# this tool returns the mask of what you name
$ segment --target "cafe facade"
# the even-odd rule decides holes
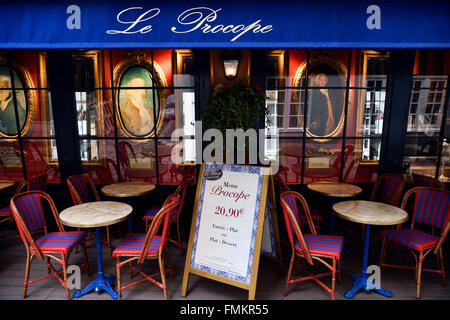
[[[10,95],[3,100],[2,127],[0,132],[1,178],[18,181],[40,174],[47,174],[50,183],[59,183],[72,174],[86,172],[100,185],[117,181],[142,180],[171,185],[178,184],[182,172],[195,170],[196,157],[200,157],[194,141],[203,139],[194,121],[201,121],[206,99],[218,84],[229,85],[240,80],[265,89],[267,114],[254,124],[254,129],[265,129],[264,142],[257,145],[264,148],[264,161],[278,161],[280,169],[279,173],[287,184],[303,184],[320,179],[358,183],[373,183],[380,172],[417,172],[447,182],[449,177],[448,114],[448,79],[450,64],[447,5],[442,2],[429,3],[388,1],[372,4],[365,1],[264,3],[258,6],[252,1],[202,4],[174,2],[166,3],[144,3],[137,7],[122,1],[69,4],[35,4],[20,1],[13,4],[2,4],[1,62],[4,87]],[[176,129],[183,129],[185,151],[177,161],[171,157],[171,151],[178,142],[172,135]],[[328,98],[332,112],[320,105],[321,85],[317,81],[321,76],[329,93]],[[223,66],[229,61],[235,64],[235,75],[227,77]],[[140,118],[129,110],[139,104],[146,107]],[[324,114],[330,114],[333,119],[326,129]]]
[[[403,175],[412,186],[412,174],[430,177],[446,186],[450,178],[450,114],[449,110],[450,42],[450,5],[443,1],[263,1],[140,1],[71,1],[37,3],[20,0],[0,5],[0,179],[17,183],[46,174],[48,192],[61,210],[76,203],[66,178],[84,173],[99,187],[124,182],[145,182],[153,185],[150,197],[134,208],[140,214],[143,205],[163,199],[190,177],[199,182],[211,162],[242,163],[261,169],[260,181],[241,190],[225,191],[215,189],[220,196],[248,200],[245,192],[257,186],[257,202],[263,188],[265,205],[269,181],[262,178],[268,172],[292,189],[305,191],[309,183],[328,181],[360,186],[353,196],[368,195],[378,177],[384,174]],[[198,193],[188,192],[184,232],[188,233],[191,209],[203,199]],[[256,282],[252,277],[250,295],[254,298]],[[234,152],[244,149],[241,162]],[[406,221],[404,214],[390,225]],[[210,247],[202,248],[205,257]]]

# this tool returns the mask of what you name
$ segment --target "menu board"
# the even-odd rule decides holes
[[[270,169],[262,167],[239,165],[213,164],[202,164],[198,185],[185,268],[185,273],[182,288],[182,296],[185,296],[189,273],[195,274],[250,290],[250,298],[254,297],[262,237],[264,217],[267,201],[267,189]]]

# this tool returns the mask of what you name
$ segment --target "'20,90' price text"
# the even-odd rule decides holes
[[[216,206],[215,213],[215,214],[224,216],[229,217],[233,217],[238,218],[244,214],[244,210],[243,208],[239,209],[230,208],[229,207],[227,211],[226,208],[222,206]]]

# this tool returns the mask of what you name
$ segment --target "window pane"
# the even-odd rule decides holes
[[[360,160],[362,159],[363,149],[364,144],[366,144],[369,146],[379,146],[381,143],[381,139],[365,139],[363,144],[363,139],[347,139],[345,147],[343,178],[343,182],[350,183],[372,183],[376,180],[378,172],[378,165],[360,165]],[[377,155],[379,156],[379,152]]]
[[[407,133],[416,133],[423,134],[427,136],[438,136],[440,131],[446,92],[448,76],[427,76],[415,75],[413,78],[413,83],[410,101],[410,107]]]
[[[304,183],[306,184],[311,182],[324,181],[339,181],[341,164],[342,139],[333,140],[331,143],[325,144],[320,144],[308,139],[307,142],[305,154],[305,162]]]
[[[280,141],[280,148],[281,146],[280,155],[280,167],[278,171],[279,176],[283,179],[285,183],[296,184],[301,183],[302,165],[302,148],[303,144],[301,139],[284,139]]]
[[[409,171],[424,175],[429,176],[434,178],[436,173],[436,167],[438,151],[438,139],[435,137],[407,137],[406,142],[404,156],[404,161],[406,166],[409,167]]]

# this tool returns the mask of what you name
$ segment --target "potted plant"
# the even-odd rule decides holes
[[[219,84],[214,87],[213,95],[206,99],[206,104],[202,114],[203,125],[206,129],[213,128],[220,130],[223,136],[223,146],[225,151],[226,143],[226,129],[242,129],[245,131],[253,127],[256,122],[263,116],[268,115],[268,109],[265,104],[265,96],[262,88],[244,81],[238,81],[228,85]],[[236,150],[242,150],[245,146],[245,151],[248,152],[248,140],[244,146],[237,146]]]

